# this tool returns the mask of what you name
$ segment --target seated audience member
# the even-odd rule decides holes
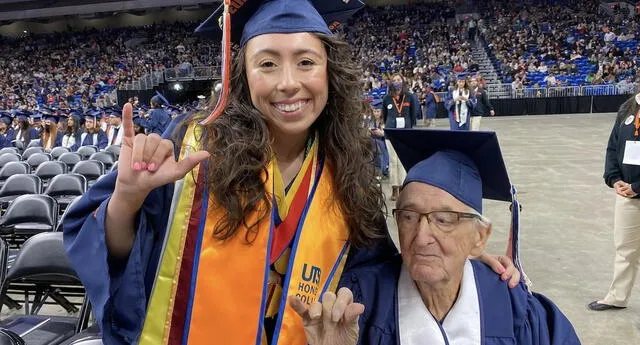
[[[13,119],[10,112],[2,110],[4,111],[0,111],[0,148],[8,147],[12,146],[10,141],[14,140],[14,136],[15,134],[13,129],[11,126]]]
[[[108,140],[108,145],[121,145],[122,141],[123,132],[122,127],[122,117],[121,110],[116,108],[112,108],[107,112],[109,125],[107,129],[106,133]]]
[[[30,143],[31,139],[36,139],[40,136],[35,129],[31,125],[30,120],[31,112],[27,111],[17,111],[16,114],[17,126],[14,130],[15,135],[14,140],[21,142],[25,147]]]
[[[70,149],[74,147],[76,143],[80,141],[80,137],[82,132],[82,116],[81,112],[77,110],[74,110],[69,113],[67,120],[67,126],[62,138],[61,145],[62,146]]]
[[[134,131],[136,135],[139,134],[146,134],[146,131],[144,125],[144,120],[140,115],[140,110],[134,110],[133,119],[132,119],[134,126]]]
[[[40,146],[42,146],[45,152],[50,152],[53,148],[61,145],[63,134],[58,132],[58,123],[59,119],[57,115],[50,114],[45,117],[43,128],[40,137]]]
[[[85,121],[85,129],[83,133],[81,133],[79,142],[74,145],[72,149],[73,151],[77,151],[78,148],[82,146],[90,146],[90,145],[98,147],[99,149],[103,149],[107,146],[108,142],[107,136],[105,134],[99,126],[98,117],[101,113],[101,111],[95,110],[89,110],[85,115],[84,119]]]

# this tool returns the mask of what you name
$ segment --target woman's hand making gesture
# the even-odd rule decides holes
[[[148,194],[154,189],[174,182],[182,178],[199,164],[210,156],[208,152],[204,151],[193,152],[182,160],[176,162],[173,142],[155,134],[146,135],[142,134],[135,135],[133,121],[133,111],[131,103],[126,103],[123,109],[123,138],[118,163],[118,169],[115,189],[108,206],[106,224],[106,239],[110,254],[117,257],[127,257],[135,240],[135,218]]]

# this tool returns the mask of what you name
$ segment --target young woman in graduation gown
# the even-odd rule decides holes
[[[360,97],[359,75],[347,44],[333,36],[318,11],[338,12],[355,4],[341,1],[324,1],[276,0],[246,2],[240,7],[227,1],[224,13],[223,78],[227,83],[211,116],[185,120],[174,132],[173,142],[155,134],[134,136],[131,104],[123,108],[124,137],[117,170],[94,185],[69,212],[64,224],[64,242],[70,260],[87,290],[105,344],[229,344],[322,344],[324,334],[339,334],[346,344],[356,344],[359,326],[368,327],[359,317],[365,306],[354,302],[351,291],[359,291],[356,270],[367,275],[375,271],[361,271],[398,254],[386,235],[385,222],[381,214],[383,197],[375,185],[374,154],[368,132],[361,124],[365,103]],[[219,30],[220,8],[199,30]],[[304,326],[327,330],[311,342]],[[321,297],[322,324],[305,321],[317,312]],[[230,68],[230,40],[241,45]]]
[[[455,88],[447,94],[445,101],[445,105],[449,113],[450,127],[451,130],[460,131],[465,131],[470,129],[470,125],[473,109],[477,102],[477,99],[475,95],[469,88],[469,83],[467,79],[463,77],[458,77]]]

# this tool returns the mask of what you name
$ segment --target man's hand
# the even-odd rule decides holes
[[[357,344],[359,333],[359,317],[364,311],[364,305],[353,302],[353,296],[351,291],[347,288],[342,287],[338,292],[337,295],[331,292],[325,292],[322,298],[322,303],[315,302],[308,306],[297,297],[293,296],[289,296],[289,303],[294,310],[302,317],[307,341],[309,345],[353,345]]]

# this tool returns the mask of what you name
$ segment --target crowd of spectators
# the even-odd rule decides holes
[[[630,12],[617,9],[614,15],[602,14],[598,0],[538,0],[524,4],[507,0],[489,0],[480,3],[482,18],[472,23],[473,35],[469,22],[456,21],[456,3],[424,3],[363,9],[342,32],[354,48],[355,58],[362,64],[365,93],[374,98],[381,98],[386,92],[387,84],[395,73],[401,74],[410,90],[419,94],[429,91],[446,91],[458,74],[475,74],[480,68],[471,53],[471,45],[475,38],[475,31],[486,44],[502,82],[511,83],[514,88],[599,84],[615,84],[621,87],[631,87],[640,73],[639,59],[640,25]],[[111,106],[110,91],[125,83],[129,83],[153,71],[175,68],[186,70],[199,66],[217,65],[219,57],[219,43],[192,35],[197,22],[35,35],[26,35],[20,38],[0,38],[0,109],[23,108],[34,109],[44,105],[65,108],[85,108],[92,104]]]
[[[640,23],[627,11],[616,11],[612,14],[603,11],[598,0],[538,0],[525,5],[506,0],[483,1],[486,6],[483,15],[485,19],[485,26],[481,31],[502,81],[510,84],[517,90],[527,87],[543,87],[593,85],[617,85],[622,88],[633,87],[633,82],[640,76],[639,53]]]
[[[65,108],[84,108],[96,103],[105,106],[111,105],[110,92],[119,85],[135,80],[152,71],[170,68],[188,69],[199,66],[208,66],[216,64],[218,46],[213,42],[200,39],[192,34],[198,23],[177,23],[169,25],[160,25],[115,29],[93,30],[47,34],[29,35],[19,38],[0,38],[0,109],[22,108],[33,109],[43,105]]]
[[[479,69],[478,63],[472,59],[470,43],[467,38],[468,31],[465,23],[457,23],[455,19],[455,6],[444,4],[419,3],[410,5],[390,6],[374,8],[368,7],[357,14],[351,25],[347,26],[345,33],[347,39],[354,48],[356,59],[361,62],[364,74],[365,91],[374,97],[382,96],[386,89],[388,83],[394,73],[401,73],[411,90],[419,93],[431,87],[434,91],[446,91],[449,83],[456,73],[473,72]]]

